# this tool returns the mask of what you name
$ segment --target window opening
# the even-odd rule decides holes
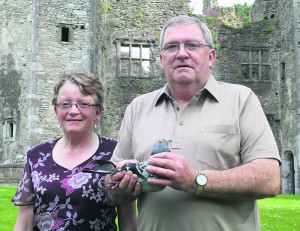
[[[61,35],[61,41],[65,42],[69,42],[69,28],[67,27],[62,27],[61,30],[62,28]]]
[[[4,129],[3,133],[4,137],[6,140],[10,140],[14,138],[15,136],[16,131],[16,127],[15,123],[11,120],[6,120],[8,121],[5,121],[4,125]]]
[[[284,80],[285,80],[286,76],[284,75],[286,75],[285,70],[286,72],[286,67],[285,63],[281,63],[281,79]]]
[[[153,52],[154,43],[150,42],[134,41],[131,42],[127,40],[126,41],[122,40],[123,41],[116,41],[117,53],[117,66],[116,75],[119,77],[126,77],[147,78],[153,76],[153,67],[154,63]]]
[[[74,29],[78,27],[71,24],[59,24],[58,27],[57,39],[59,42],[68,43],[72,43],[74,42],[74,38],[73,33],[74,35]]]
[[[260,50],[258,51],[241,51],[241,71],[242,79],[245,80],[250,80],[257,81],[261,80],[268,81],[270,80],[270,72],[269,55],[269,51]]]

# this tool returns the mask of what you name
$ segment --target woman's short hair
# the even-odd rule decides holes
[[[103,109],[104,97],[104,90],[102,85],[99,79],[94,75],[86,72],[80,71],[72,71],[74,72],[69,72],[63,73],[59,75],[59,79],[55,86],[54,87],[54,93],[53,97],[52,102],[53,105],[57,104],[57,99],[59,91],[62,86],[67,83],[72,83],[78,86],[82,94],[91,96],[95,99],[95,104],[99,104],[101,108],[102,109]]]

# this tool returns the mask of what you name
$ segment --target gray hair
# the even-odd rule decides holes
[[[167,28],[173,25],[180,24],[194,24],[198,25],[201,31],[203,32],[204,38],[208,45],[212,48],[213,44],[212,34],[210,30],[206,24],[198,19],[185,15],[178,15],[180,16],[176,16],[168,20],[165,24],[160,34],[160,49],[162,50],[163,47],[162,46],[165,32]]]
[[[57,99],[60,88],[65,84],[69,82],[74,84],[78,86],[82,94],[92,96],[95,101],[95,104],[99,104],[102,109],[103,109],[104,97],[104,90],[102,85],[100,81],[97,77],[92,74],[80,71],[73,71],[75,72],[63,73],[59,76],[59,80],[54,87],[54,93],[53,97],[52,102],[53,105],[57,104]]]

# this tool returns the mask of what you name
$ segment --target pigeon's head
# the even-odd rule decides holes
[[[171,141],[172,140],[166,139],[159,139],[154,143],[151,154],[152,155],[163,152],[170,152],[170,150],[168,146]]]

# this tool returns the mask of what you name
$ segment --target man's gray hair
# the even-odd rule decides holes
[[[163,46],[163,41],[165,32],[168,27],[178,24],[193,24],[191,23],[198,25],[202,32],[203,32],[204,38],[208,45],[212,48],[213,44],[212,34],[210,30],[206,24],[198,19],[185,15],[178,15],[180,16],[176,16],[168,20],[165,24],[160,34],[160,47],[161,51],[163,49],[162,44]]]

